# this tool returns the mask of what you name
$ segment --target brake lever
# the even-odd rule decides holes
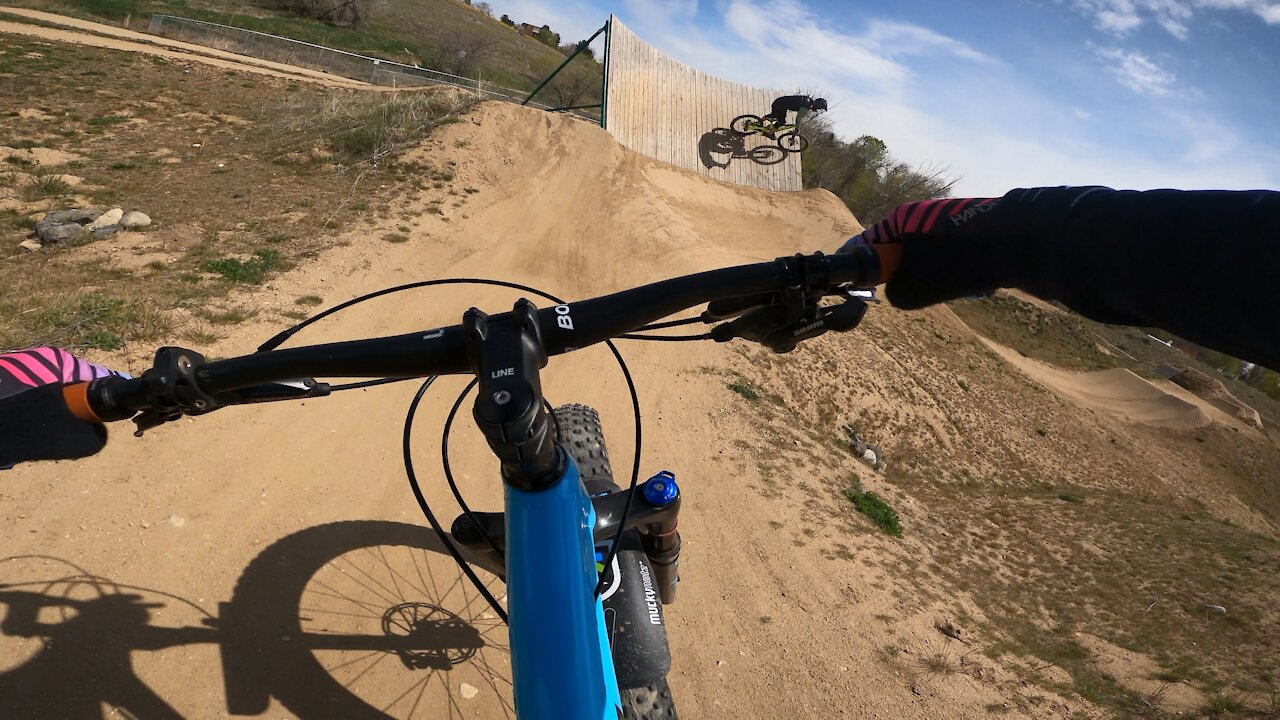
[[[818,306],[815,302],[798,320],[786,305],[775,305],[753,310],[732,321],[720,324],[710,331],[711,338],[719,342],[726,342],[736,338],[757,342],[780,354],[790,352],[801,342],[824,334],[829,331],[846,332],[856,327],[865,315],[867,304],[860,298],[849,295],[841,304],[827,307]]]

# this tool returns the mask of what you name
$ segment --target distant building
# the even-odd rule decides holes
[[[531,37],[537,35],[541,28],[537,26],[534,26],[528,23],[520,23],[519,28],[520,34],[522,35]]]

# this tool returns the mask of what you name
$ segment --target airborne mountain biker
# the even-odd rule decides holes
[[[1280,191],[1118,191],[1102,187],[1016,189],[999,198],[946,198],[904,204],[846,243],[841,250],[867,245],[879,256],[888,299],[899,308],[914,309],[1011,286],[1060,303],[1099,322],[1159,327],[1194,342],[1275,369],[1280,364]],[[8,398],[0,408],[0,467],[25,460],[82,457],[97,452],[105,441],[104,429],[74,419],[62,399],[56,379],[49,384]],[[27,418],[39,418],[46,432]]]
[[[776,98],[771,105],[771,111],[761,118],[762,122],[772,125],[773,130],[763,133],[772,140],[777,128],[787,124],[787,112],[797,112],[796,123],[809,111],[817,112],[828,110],[828,102],[822,98],[816,98],[806,95],[792,95]]]

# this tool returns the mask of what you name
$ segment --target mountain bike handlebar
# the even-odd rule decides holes
[[[199,415],[229,404],[325,395],[328,387],[299,377],[371,377],[404,378],[477,372],[475,358],[468,358],[466,330],[462,324],[401,335],[276,350],[206,363],[201,355],[175,347],[158,350],[154,367],[135,379],[111,377],[65,388],[64,396],[71,411],[82,419],[101,422],[127,419],[141,412],[168,414],[154,425],[182,414]],[[548,356],[561,354],[609,340],[691,307],[729,298],[792,291],[820,293],[846,283],[862,288],[873,287],[881,280],[879,256],[867,248],[830,256],[819,253],[780,258],[770,262],[719,269],[666,280],[601,297],[536,310],[536,331]],[[812,336],[813,327],[806,326],[796,333],[798,339]],[[510,319],[512,312],[488,317],[491,322]]]

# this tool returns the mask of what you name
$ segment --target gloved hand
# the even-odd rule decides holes
[[[34,388],[0,400],[0,469],[8,468],[20,462],[80,458],[95,454],[105,446],[107,434],[104,424],[86,422],[73,415],[63,396],[63,385],[55,383]]]
[[[997,288],[1011,286],[1017,277],[1018,263],[1024,253],[999,230],[999,198],[944,198],[907,203],[899,206],[883,219],[851,238],[840,249],[841,253],[859,246],[869,246],[881,256],[881,280],[887,282],[886,296],[897,308],[916,309],[944,301],[992,291]]]
[[[125,375],[82,360],[59,348],[37,347],[0,355],[0,470],[24,461],[78,458],[96,454],[106,442],[106,430],[101,424],[84,422],[71,414],[63,395],[63,384],[91,380],[110,375]]]

